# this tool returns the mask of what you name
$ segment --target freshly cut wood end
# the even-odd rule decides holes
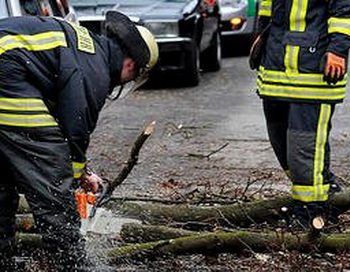
[[[316,230],[320,230],[323,229],[323,228],[325,225],[324,219],[322,217],[318,216],[319,217],[315,217],[312,221],[312,225]]]
[[[153,121],[153,122],[146,126],[145,130],[144,128],[144,133],[145,135],[149,135],[153,133],[155,129],[156,121]]]

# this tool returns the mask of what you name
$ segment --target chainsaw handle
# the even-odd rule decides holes
[[[113,191],[113,189],[110,182],[106,180],[104,180],[104,183],[100,185],[100,192],[96,199],[96,201],[92,208],[90,212],[89,218],[95,217],[94,216],[95,214],[97,209],[107,203],[110,199],[112,195]]]

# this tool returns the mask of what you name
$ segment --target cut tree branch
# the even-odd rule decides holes
[[[115,205],[108,207],[126,216],[136,217],[150,223],[158,223],[181,222],[196,221],[226,225],[228,221],[230,224],[242,227],[246,227],[255,223],[272,223],[283,218],[282,208],[286,206],[289,211],[292,200],[290,196],[261,200],[250,202],[239,203],[230,205],[226,205],[207,207],[184,205],[165,205],[141,202],[114,202]],[[350,209],[350,195],[349,191],[345,191],[330,198],[331,205],[332,203],[340,214]]]
[[[111,186],[112,188],[116,188],[118,186],[124,181],[138,161],[139,153],[144,143],[148,138],[154,131],[156,122],[154,120],[153,122],[146,126],[146,127],[138,137],[135,142],[130,153],[129,159],[128,160],[117,177],[111,182]]]
[[[298,235],[290,233],[266,232],[239,231],[228,233],[224,232],[196,235],[145,243],[128,245],[113,249],[108,251],[107,256],[117,261],[124,261],[128,258],[137,259],[144,259],[152,257],[188,254],[209,254],[224,252],[241,252],[248,249],[257,252],[266,252],[286,250],[294,250],[302,252],[310,252],[310,250],[318,250],[324,252],[346,252],[350,250],[350,236],[347,234],[335,234],[327,236],[322,236],[316,239],[312,239],[306,234],[302,234]]]

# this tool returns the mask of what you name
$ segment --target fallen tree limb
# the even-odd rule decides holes
[[[114,259],[118,262],[127,258],[140,259],[144,259],[152,257],[171,255],[194,254],[210,254],[224,252],[241,252],[245,250],[249,250],[255,253],[259,252],[287,250],[294,250],[302,252],[310,252],[310,250],[318,250],[324,252],[346,252],[350,250],[350,234],[336,234],[319,238],[315,240],[311,240],[307,234],[298,235],[289,233],[237,231],[230,233],[212,233],[200,235],[190,236],[153,242],[129,245],[113,249],[108,251],[108,257]]]
[[[118,186],[124,181],[138,161],[139,152],[142,147],[144,143],[153,132],[154,132],[155,128],[155,121],[153,121],[153,122],[146,126],[146,127],[141,133],[136,140],[131,150],[128,161],[127,160],[126,164],[116,178],[111,182],[111,186],[112,188],[116,188]]]
[[[289,196],[284,198],[280,198],[258,201],[247,203],[209,207],[205,207],[185,205],[166,205],[137,202],[124,202],[116,204],[114,208],[115,211],[126,216],[136,217],[152,224],[157,223],[180,222],[197,221],[209,223],[229,224],[240,226],[247,226],[253,223],[266,222],[272,222],[281,218],[280,213],[280,208],[290,204],[290,200]],[[113,209],[112,205],[108,206]]]
[[[36,228],[34,220],[32,214],[17,214],[16,217],[16,229],[23,232],[32,232],[36,231]]]
[[[196,232],[182,229],[156,225],[148,225],[133,223],[128,223],[123,225],[120,234],[120,235],[124,242],[133,243],[142,243],[169,239],[181,237],[192,236],[200,233]]]
[[[19,204],[17,211],[17,214],[26,214],[31,213],[31,210],[27,201],[24,196],[25,195],[20,195]]]
[[[24,246],[32,248],[38,248],[42,247],[42,240],[41,235],[37,234],[21,233],[20,232],[16,234],[16,243],[20,246]]]
[[[214,223],[222,225],[237,226],[246,227],[252,224],[265,222],[270,223],[281,219],[283,214],[282,207],[286,207],[290,209],[292,199],[289,197],[282,197],[278,198],[262,200],[240,203],[229,205],[215,206],[207,207],[183,205],[165,205],[141,202],[114,202],[115,205],[109,205],[109,208],[123,215],[140,218],[140,219],[150,223],[157,223],[180,222],[197,221],[209,223]],[[341,214],[350,209],[350,195],[349,190],[335,195],[330,200],[332,205],[334,205]]]

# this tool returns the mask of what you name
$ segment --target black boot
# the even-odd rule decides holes
[[[316,233],[322,231],[326,224],[327,224],[329,212],[329,205],[328,201],[307,202],[303,202],[298,200],[293,200],[292,205],[292,213],[294,221],[294,228],[299,229],[306,231],[314,232]]]

